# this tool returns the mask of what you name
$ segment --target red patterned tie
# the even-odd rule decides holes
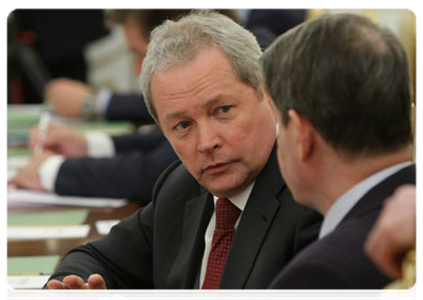
[[[213,236],[210,254],[209,255],[205,278],[202,289],[217,289],[219,285],[226,260],[235,231],[234,226],[241,212],[240,210],[227,199],[223,198],[219,198],[216,203],[216,224]]]

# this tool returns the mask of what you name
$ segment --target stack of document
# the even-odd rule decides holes
[[[9,257],[7,260],[7,266],[8,282],[11,287],[15,289],[29,289],[42,288],[58,264],[60,256],[56,255],[49,256],[39,256],[17,257]]]
[[[89,212],[87,209],[80,209],[76,210],[50,211],[23,213],[8,213],[8,220],[7,235],[9,241],[16,240],[32,240],[54,238],[62,239],[67,238],[84,238],[88,236],[90,229],[90,225],[86,224],[83,224]]]

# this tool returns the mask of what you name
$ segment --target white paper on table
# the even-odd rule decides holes
[[[7,279],[10,286],[15,289],[40,289],[46,284],[48,279],[49,279],[50,275],[41,275],[37,276],[8,276]]]
[[[73,206],[96,207],[114,207],[116,208],[125,205],[128,201],[124,199],[97,198],[89,197],[84,197],[62,196],[52,193],[34,191],[19,189],[8,189],[8,202],[13,206],[14,203],[36,203],[41,204],[60,205]]]
[[[100,235],[106,235],[110,232],[111,228],[120,222],[120,220],[100,220],[95,223],[95,225],[97,230]]]
[[[86,224],[82,225],[62,226],[7,226],[7,234],[8,240],[34,240],[54,238],[56,239],[77,238],[85,238],[88,236],[90,229],[90,225]]]

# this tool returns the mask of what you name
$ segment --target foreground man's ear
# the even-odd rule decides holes
[[[299,154],[299,158],[303,161],[307,160],[312,153],[313,148],[314,144],[314,136],[315,132],[312,126],[309,121],[293,109],[290,109],[288,112],[289,117],[292,124],[295,136],[295,141],[297,150]]]

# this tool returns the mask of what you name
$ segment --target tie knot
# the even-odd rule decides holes
[[[241,212],[241,210],[236,207],[232,202],[225,198],[219,198],[216,203],[216,229],[225,230],[233,230],[236,222]]]

